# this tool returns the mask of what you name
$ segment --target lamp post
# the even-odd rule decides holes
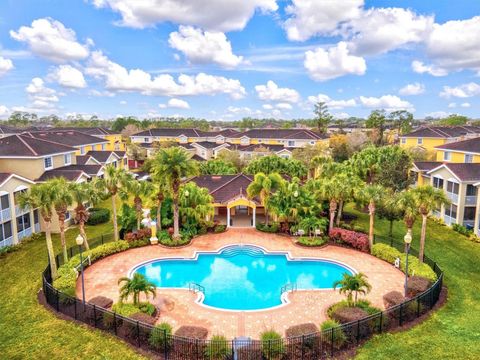
[[[407,297],[408,289],[408,258],[410,249],[410,245],[412,241],[411,229],[410,231],[409,229],[404,237],[404,241],[406,245],[406,253],[405,272],[405,281],[404,292],[404,296]]]
[[[78,245],[79,249],[80,259],[81,273],[82,293],[82,298],[84,310],[85,310],[85,302],[86,304],[85,297],[84,276],[83,256],[82,251],[82,246],[84,242],[84,239],[82,235],[80,233],[76,238],[76,244]]]

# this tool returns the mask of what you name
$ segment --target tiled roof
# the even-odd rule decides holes
[[[421,137],[444,138],[453,138],[463,136],[469,134],[480,134],[480,127],[476,126],[455,126],[451,127],[441,126],[431,126],[420,128],[400,137]]]
[[[440,149],[458,151],[471,152],[476,153],[480,153],[480,137],[470,139],[446,144],[434,147],[437,149]]]
[[[43,131],[52,131],[67,130],[71,130],[76,131],[95,136],[116,135],[120,135],[120,133],[106,128],[100,127],[57,127],[55,128],[46,129]]]
[[[55,142],[35,138],[25,135],[13,135],[0,139],[0,156],[36,157],[60,153],[71,152],[75,151],[76,149],[70,146],[68,146]]]
[[[235,175],[209,175],[199,176],[188,180],[194,182],[200,187],[206,187],[209,191],[210,195],[212,195],[216,203],[226,203],[235,198],[241,195],[246,196],[246,189],[253,179],[249,176],[244,174],[239,174]]]
[[[50,179],[63,177],[64,178],[69,181],[77,181],[80,177],[84,175],[88,176],[86,173],[81,170],[75,169],[70,170],[68,169],[56,168],[58,169],[54,169],[46,171],[35,181],[40,182],[44,182]]]
[[[181,135],[184,135],[188,137],[203,137],[209,135],[201,130],[190,128],[154,128],[156,129],[151,129],[140,132],[132,135],[133,136],[137,136],[141,137],[142,136],[149,137],[154,136],[173,137],[177,137]]]
[[[444,163],[443,165],[447,168],[461,180],[461,181],[468,182],[480,181],[480,163]]]
[[[265,148],[272,152],[278,152],[282,150],[286,150],[291,151],[290,149],[285,147],[282,145],[259,144],[253,144],[255,145],[237,145],[235,149],[239,151],[248,152],[253,152],[259,149]]]
[[[13,127],[2,125],[0,125],[0,134],[4,134],[4,135],[8,134],[8,135],[20,133],[23,131],[20,129],[18,129]]]
[[[111,155],[112,155],[113,151],[88,151],[86,155],[92,157],[101,163],[105,163]]]
[[[271,139],[298,139],[315,140],[324,139],[329,136],[319,134],[311,130],[305,129],[252,129],[238,134],[234,138],[240,138],[246,136],[250,138]]]
[[[73,130],[57,130],[55,131],[49,131],[29,132],[24,134],[35,138],[42,139],[54,142],[61,144],[72,146],[79,146],[102,143],[106,143],[108,142],[104,139]]]
[[[194,154],[191,159],[193,160],[200,161],[205,161],[207,160],[203,158],[196,154]]]
[[[203,141],[202,142],[198,142],[192,143],[189,145],[191,146],[195,144],[196,144],[203,147],[207,149],[212,149],[225,145],[225,143],[223,144],[219,144],[215,142],[211,142]],[[227,145],[229,145],[228,143]]]
[[[121,158],[124,158],[126,154],[126,151],[115,151],[113,152]]]
[[[76,171],[74,170],[82,171],[88,175],[91,176],[96,176],[102,168],[104,166],[100,165],[89,165],[73,164],[71,165],[70,165],[55,169],[55,170],[59,170]]]
[[[13,174],[9,173],[2,173],[4,172],[0,173],[0,184],[4,184],[2,183],[4,182]]]
[[[434,161],[428,162],[423,162],[417,161],[413,164],[421,171],[429,171],[441,165],[444,162],[432,162]]]
[[[84,155],[77,155],[76,158],[76,162],[78,165],[82,165],[86,164],[91,157],[92,156]]]

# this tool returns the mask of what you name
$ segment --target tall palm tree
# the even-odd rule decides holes
[[[52,210],[53,200],[53,193],[52,188],[45,183],[40,183],[34,185],[29,189],[19,195],[18,200],[20,207],[25,208],[38,209],[45,223],[45,237],[52,278],[57,279],[57,269],[51,235],[51,222],[53,214]]]
[[[87,237],[85,230],[85,225],[89,218],[89,213],[85,205],[88,203],[90,205],[94,205],[98,203],[101,199],[101,193],[90,183],[85,182],[81,183],[69,183],[69,191],[71,192],[75,205],[75,220],[79,226],[79,233],[83,236],[86,249],[89,250],[89,245]]]
[[[183,185],[180,190],[180,195],[179,199],[180,203],[180,214],[184,217],[186,221],[192,220],[196,223],[203,223],[208,218],[214,215],[213,197],[209,193],[208,189],[197,186],[194,182],[190,182]]]
[[[147,279],[143,274],[135,273],[132,278],[124,277],[120,278],[118,282],[119,285],[123,283],[123,284],[120,288],[120,301],[122,301],[133,295],[133,304],[138,306],[139,302],[140,294],[144,293],[148,300],[149,294],[152,294],[153,298],[157,297],[156,296],[156,288],[155,284],[147,280]]]
[[[74,198],[70,189],[69,182],[65,178],[61,177],[59,178],[55,178],[47,181],[46,184],[48,186],[52,189],[53,197],[53,205],[58,218],[59,224],[60,236],[64,260],[66,262],[68,261],[68,257],[65,236],[65,220],[68,209],[74,202]]]
[[[418,213],[418,209],[416,199],[412,189],[408,189],[410,190],[405,190],[399,193],[396,198],[396,205],[403,214],[404,223],[406,227],[409,234],[412,235],[412,229],[417,217]]]
[[[356,175],[351,172],[347,168],[343,168],[341,172],[336,176],[337,180],[336,182],[339,188],[338,193],[338,208],[336,220],[336,227],[340,226],[344,205],[347,202],[353,199],[356,191],[364,184]]]
[[[364,204],[368,204],[369,216],[370,216],[369,229],[369,244],[371,250],[373,246],[374,236],[374,226],[376,206],[380,204],[383,199],[386,192],[386,189],[380,185],[366,185],[357,192],[356,196],[359,201]]]
[[[143,211],[143,202],[142,198],[146,198],[149,197],[153,190],[153,187],[151,183],[147,181],[141,181],[133,180],[128,182],[127,186],[121,189],[121,197],[127,200],[129,195],[133,196],[134,207],[135,209],[137,221],[137,229],[140,229]]]
[[[114,237],[115,241],[119,240],[118,226],[117,217],[117,210],[116,203],[117,197],[121,188],[128,188],[128,184],[133,181],[133,177],[124,169],[116,168],[112,165],[107,165],[104,174],[103,178],[99,178],[95,179],[94,186],[98,189],[102,191],[106,194],[107,198],[110,197],[112,201],[113,220],[114,230]]]
[[[419,261],[423,263],[426,235],[427,217],[430,212],[437,208],[441,206],[450,204],[450,201],[447,197],[443,190],[438,189],[430,185],[422,185],[412,190],[413,195],[417,204],[418,210],[422,217],[422,224],[421,233],[419,255]]]
[[[185,150],[179,147],[172,147],[165,149],[160,149],[152,161],[152,172],[155,178],[162,178],[167,185],[169,192],[172,196],[173,205],[174,229],[173,238],[176,240],[180,238],[179,225],[179,191],[182,180],[190,176],[196,175],[198,171],[197,164]]]
[[[270,197],[275,191],[279,189],[284,180],[278,173],[271,173],[267,175],[263,172],[259,172],[254,176],[254,180],[249,185],[247,188],[247,194],[249,198],[259,197],[261,203],[265,210],[265,222],[267,226],[269,221],[268,213],[269,201]]]
[[[335,289],[340,286],[340,293],[345,293],[347,296],[347,303],[351,306],[355,306],[357,303],[358,293],[364,294],[364,295],[370,292],[372,287],[369,283],[365,274],[360,273],[353,275],[347,274],[349,273],[344,273],[342,279],[338,280],[333,283],[333,288]],[[355,293],[355,296],[353,300],[353,293]]]
[[[156,216],[157,230],[160,231],[162,230],[162,226],[161,222],[162,218],[162,206],[165,199],[168,194],[168,187],[166,183],[166,178],[162,176],[157,176],[154,174],[152,174],[152,192],[153,200],[156,202],[157,206]]]

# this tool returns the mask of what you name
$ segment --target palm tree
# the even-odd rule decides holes
[[[166,181],[165,177],[159,176],[155,176],[155,174],[152,174],[152,190],[151,195],[153,196],[153,200],[157,203],[157,209],[156,216],[157,230],[160,231],[162,230],[162,225],[161,223],[162,217],[161,213],[162,209],[162,205],[168,193],[168,187],[165,181]]]
[[[422,217],[422,224],[421,233],[419,254],[419,258],[420,262],[423,262],[426,235],[427,217],[430,212],[437,208],[441,206],[450,204],[450,201],[447,197],[443,190],[434,187],[430,185],[422,185],[412,190],[413,195],[417,204],[418,210]]]
[[[34,184],[28,191],[19,194],[18,201],[20,207],[25,208],[38,209],[45,223],[45,236],[48,255],[52,278],[57,279],[57,269],[51,235],[51,221],[53,213],[52,211],[53,199],[53,190],[45,183]]]
[[[114,237],[115,241],[119,240],[117,217],[117,211],[116,202],[118,193],[121,188],[128,188],[128,184],[133,181],[133,177],[126,170],[122,169],[116,168],[112,165],[106,165],[105,172],[103,178],[99,178],[95,179],[94,186],[98,189],[106,193],[107,197],[110,197],[112,201],[113,221],[114,229]]]
[[[53,205],[58,218],[59,224],[60,236],[64,260],[66,262],[68,261],[68,257],[65,236],[65,220],[68,209],[74,202],[74,199],[71,191],[70,190],[70,184],[65,178],[61,177],[49,180],[44,184],[51,188],[53,199]]]
[[[209,193],[208,189],[197,186],[194,182],[190,182],[182,185],[180,192],[180,213],[185,219],[187,223],[190,219],[197,223],[202,223],[209,217],[214,215],[213,197]]]
[[[153,187],[151,183],[146,181],[141,181],[133,180],[128,182],[127,186],[121,189],[121,197],[128,200],[128,196],[131,195],[134,197],[133,201],[137,219],[137,229],[140,229],[143,211],[143,203],[142,198],[147,197],[152,193]]]
[[[75,220],[79,225],[79,233],[83,236],[86,249],[89,250],[89,245],[86,234],[85,229],[85,224],[88,220],[89,216],[89,213],[85,205],[88,203],[90,205],[94,205],[98,203],[101,199],[101,193],[96,189],[89,183],[84,182],[82,183],[69,183],[69,191],[71,192],[75,205],[76,203],[75,212]]]
[[[180,238],[179,225],[179,191],[182,179],[197,174],[198,171],[197,164],[185,150],[179,147],[172,147],[165,149],[160,149],[156,155],[152,162],[152,172],[155,178],[162,178],[167,185],[170,194],[172,194],[174,223],[174,229],[173,238],[176,240]]]
[[[120,278],[118,282],[119,285],[123,283],[120,289],[120,301],[122,301],[133,295],[133,304],[138,306],[139,302],[140,293],[144,293],[147,299],[151,293],[154,299],[156,296],[156,285],[149,281],[143,274],[135,273],[132,278],[124,277]]]
[[[247,194],[249,198],[259,197],[261,203],[265,210],[265,224],[268,225],[268,213],[269,201],[270,197],[275,191],[279,189],[284,180],[278,173],[271,173],[267,175],[263,172],[259,172],[254,176],[254,180],[249,185],[247,188]]]
[[[418,213],[418,209],[416,199],[413,192],[413,188],[408,190],[405,190],[399,193],[396,198],[396,205],[403,215],[404,222],[408,232],[411,236],[413,226],[416,220]]]
[[[368,204],[369,216],[370,216],[369,233],[369,244],[371,250],[373,246],[374,236],[374,225],[376,206],[380,204],[383,199],[386,192],[386,189],[380,185],[367,185],[362,188],[358,192],[356,196],[359,201],[364,204]]]
[[[341,196],[341,190],[338,176],[334,176],[330,178],[323,177],[317,180],[312,183],[314,188],[315,193],[315,197],[320,201],[329,201],[329,234],[333,228],[335,216],[337,209],[338,202]]]
[[[349,273],[344,273],[342,279],[338,280],[333,283],[333,288],[335,289],[340,286],[339,292],[347,294],[347,302],[349,306],[355,306],[357,303],[358,293],[364,294],[364,295],[370,292],[372,287],[369,283],[365,274],[360,273],[353,275],[347,274]],[[355,293],[355,297],[353,300],[353,293]]]
[[[362,181],[354,174],[348,171],[348,169],[344,169],[344,172],[338,174],[338,179],[337,183],[339,187],[338,198],[339,202],[338,207],[336,222],[336,226],[339,227],[342,216],[344,205],[347,202],[353,199],[356,191],[363,185]]]

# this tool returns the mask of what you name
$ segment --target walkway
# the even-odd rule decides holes
[[[95,263],[85,270],[86,299],[101,295],[118,300],[118,279],[127,275],[130,269],[143,261],[165,257],[192,257],[195,251],[214,251],[228,244],[257,244],[271,251],[289,251],[293,257],[318,257],[340,261],[367,275],[373,291],[366,297],[376,306],[383,308],[382,295],[393,290],[402,291],[404,278],[403,273],[386,263],[372,256],[349,249],[332,246],[316,249],[305,248],[294,245],[289,237],[259,232],[253,229],[238,229],[232,228],[221,234],[211,234],[196,238],[190,246],[176,249],[168,249],[158,246],[151,246],[129,250],[106,258]],[[254,312],[229,312],[211,309],[195,303],[196,296],[186,290],[159,289],[154,303],[161,307],[162,311],[159,322],[168,321],[175,329],[182,325],[192,325],[203,326],[209,329],[209,335],[221,334],[229,338],[240,336],[249,336],[256,338],[265,330],[273,328],[283,335],[286,329],[293,325],[309,322],[315,323],[317,326],[326,319],[326,311],[329,305],[345,298],[337,292],[326,290],[304,290],[289,294],[290,303],[277,309]],[[77,281],[77,296],[81,296],[81,284]]]

